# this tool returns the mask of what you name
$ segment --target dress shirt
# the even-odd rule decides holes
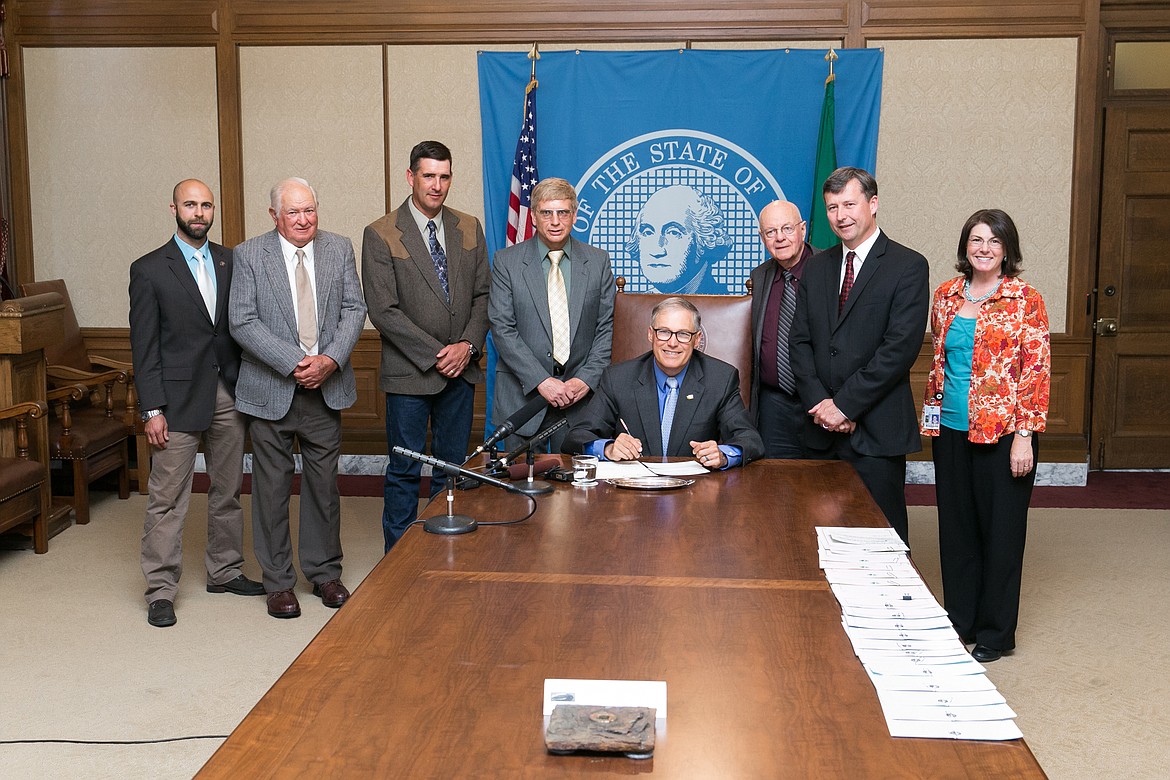
[[[296,281],[295,276],[297,264],[296,252],[298,248],[293,245],[278,233],[278,237],[286,267],[286,271],[292,298],[294,315],[298,318],[299,327],[299,315],[296,304],[297,296]],[[320,330],[320,313],[317,304],[317,295],[315,275],[314,271],[313,252],[314,240],[300,248],[304,253],[304,264],[312,289],[314,306],[317,310],[318,324],[318,330]],[[306,354],[313,355],[319,355],[320,338]]]
[[[198,275],[194,256],[196,251],[200,252],[209,274],[212,287],[218,296],[217,280],[210,248],[210,242],[206,239],[201,247],[197,249],[179,238],[176,232],[174,239],[185,259],[189,269],[198,284]]]
[[[407,202],[408,209],[421,234],[423,241],[429,252],[430,246],[430,234],[426,224],[433,220],[436,226],[436,236],[439,244],[446,254],[445,232],[442,207],[434,218],[427,217],[417,207],[411,197]]]
[[[653,368],[656,383],[660,425],[669,389],[666,381],[667,377],[655,361]],[[735,445],[719,444],[718,448],[726,457],[728,462],[722,469],[732,468],[739,465],[742,460],[742,449]],[[594,455],[601,460],[607,460],[604,454],[605,449],[614,439],[600,439],[592,442],[586,447],[586,454]],[[688,366],[684,366],[677,375],[678,383],[679,402],[682,403],[682,389]],[[651,431],[646,433],[651,436]]]
[[[842,244],[842,252],[840,263],[838,290],[840,290],[842,283],[843,285],[846,264],[845,257],[849,251],[853,251],[855,255],[853,263],[854,277],[855,282],[868,255],[881,232],[880,228],[876,228],[873,233],[856,248],[852,250]]]

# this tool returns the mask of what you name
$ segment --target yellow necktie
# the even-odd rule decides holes
[[[569,360],[571,340],[567,293],[564,277],[559,267],[565,253],[560,250],[551,250],[548,254],[551,265],[547,280],[547,286],[550,315],[553,333],[553,356],[555,361],[563,367]]]
[[[306,352],[311,351],[317,342],[317,320],[316,311],[312,288],[307,270],[304,264],[305,254],[301,248],[296,250],[297,265],[295,271],[297,306],[298,336]]]

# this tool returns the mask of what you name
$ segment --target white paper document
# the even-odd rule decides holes
[[[972,707],[1006,703],[1005,697],[996,690],[942,692],[938,691],[903,691],[878,688],[877,692],[884,711],[897,706]]]
[[[667,685],[665,681],[598,680],[585,679],[545,679],[544,684],[543,715],[547,718],[557,704],[570,704],[615,707],[651,707],[656,709],[656,719],[665,719],[667,715]]]
[[[1003,741],[1023,738],[1023,734],[1013,720],[948,722],[938,721],[894,720],[887,718],[887,726],[892,737],[903,737]]]
[[[707,474],[710,472],[695,460],[672,462],[621,461],[623,462],[601,461],[597,464],[597,479],[615,479],[652,476],[694,476]]]

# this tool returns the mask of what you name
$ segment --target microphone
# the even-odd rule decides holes
[[[520,446],[508,453],[498,462],[498,466],[502,468],[509,466],[519,457],[544,442],[560,429],[568,425],[568,418],[562,418],[556,422],[525,441]]]
[[[513,493],[522,493],[519,489],[506,482],[424,454],[395,445],[391,450],[394,454],[403,456],[431,466],[442,469],[446,474],[453,476],[457,474],[470,479],[497,487]]]
[[[508,417],[506,421],[495,430],[484,443],[478,446],[472,456],[473,457],[480,454],[524,425],[547,407],[548,403],[539,393],[518,410]]]

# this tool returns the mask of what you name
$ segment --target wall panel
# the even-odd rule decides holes
[[[203,179],[219,197],[219,172],[214,48],[61,48],[31,49],[24,52],[27,93],[32,241],[39,279],[66,278],[80,324],[91,326],[128,326],[128,266],[134,259],[162,244],[176,229],[168,207],[174,183],[188,176]],[[218,241],[219,229],[214,226],[210,238]]]

